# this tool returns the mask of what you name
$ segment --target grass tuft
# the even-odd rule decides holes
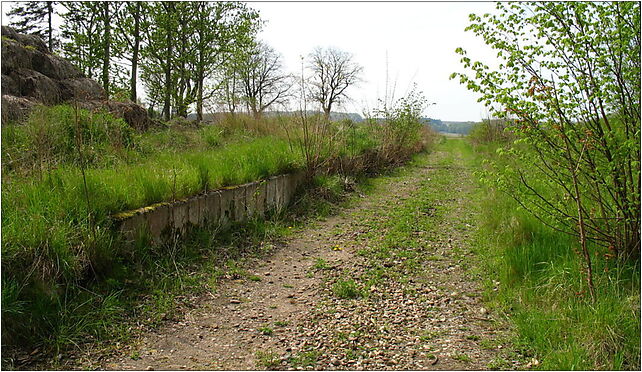
[[[335,295],[340,298],[347,299],[355,299],[359,298],[363,296],[363,294],[353,279],[345,280],[345,281],[341,280],[337,282],[333,285],[332,290]]]

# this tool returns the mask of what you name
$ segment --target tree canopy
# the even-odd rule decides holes
[[[498,3],[496,15],[471,15],[468,29],[480,37],[497,52],[501,64],[495,70],[482,62],[471,60],[461,48],[456,51],[462,55],[461,62],[471,73],[456,73],[452,75],[471,90],[478,92],[495,117],[509,119],[509,129],[518,136],[518,142],[504,150],[505,155],[515,158],[514,166],[501,170],[495,175],[501,186],[531,212],[550,226],[578,237],[590,279],[591,263],[588,241],[604,246],[617,256],[624,258],[639,257],[640,239],[640,3],[615,2]],[[536,167],[536,172],[525,172],[524,167]]]

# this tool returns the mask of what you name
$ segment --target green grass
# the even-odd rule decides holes
[[[257,365],[265,368],[269,370],[273,369],[277,369],[280,365],[280,360],[278,354],[272,351],[268,350],[269,351],[257,351],[256,353]]]
[[[466,363],[468,363],[472,362],[472,359],[468,356],[462,353],[457,353],[452,356],[452,359],[460,361]]]
[[[268,336],[273,334],[274,330],[270,327],[266,325],[265,326],[259,327],[258,330],[262,335],[268,335]]]
[[[322,258],[316,258],[313,267],[316,270],[326,270],[330,268],[331,267],[327,262],[327,261]]]
[[[509,197],[482,186],[478,195],[482,206],[484,223],[478,235],[478,253],[487,264],[482,272],[487,276],[485,297],[495,311],[507,314],[517,334],[513,342],[522,354],[536,359],[541,363],[533,368],[545,370],[586,370],[599,369],[616,370],[640,368],[640,279],[639,262],[621,263],[605,258],[596,247],[591,247],[597,298],[594,303],[588,294],[580,259],[573,251],[579,246],[573,238],[549,229],[523,210]],[[494,152],[480,149],[479,157],[493,157]],[[494,290],[494,280],[499,282],[499,290]]]
[[[333,285],[332,290],[335,295],[340,298],[347,299],[356,299],[362,297],[363,295],[362,291],[358,287],[354,280],[340,280]]]
[[[124,122],[105,113],[92,113],[67,106],[37,109],[26,124],[3,126],[2,131],[2,345],[21,345],[30,350],[37,346],[56,352],[81,341],[95,342],[104,339],[126,339],[131,332],[122,329],[125,317],[145,315],[145,325],[154,326],[171,317],[180,305],[174,302],[178,293],[202,290],[204,285],[214,287],[221,276],[260,279],[227,262],[238,259],[239,246],[254,246],[256,252],[263,253],[271,248],[263,242],[286,235],[306,218],[330,215],[354,181],[350,177],[331,175],[317,178],[310,193],[304,194],[292,208],[292,219],[286,224],[279,223],[281,216],[271,216],[269,221],[253,220],[224,234],[212,227],[196,229],[181,241],[152,244],[144,235],[132,246],[124,244],[113,230],[111,215],[158,202],[187,197],[208,189],[248,182],[305,166],[292,119],[279,119],[292,128],[293,141],[273,122],[241,119],[241,123],[223,122],[216,126],[193,128],[178,123],[142,134],[131,130]],[[332,143],[325,144],[320,159],[340,157],[346,150],[352,155],[375,149],[384,142],[375,132],[382,126],[367,127],[348,123],[334,123],[329,126],[338,133]],[[207,272],[190,276],[190,269],[207,266]],[[87,187],[85,191],[81,168],[85,169]],[[202,257],[215,257],[216,264]]]
[[[244,264],[249,257],[260,257],[270,252],[275,245],[271,243],[279,240],[311,219],[319,218],[318,205],[327,205],[329,210],[336,210],[336,199],[326,200],[317,189],[311,189],[297,199],[295,206],[286,213],[270,214],[264,220],[254,219],[223,232],[212,226],[194,229],[179,241],[153,245],[143,237],[132,247],[112,259],[109,269],[99,281],[88,283],[87,287],[67,286],[67,297],[57,297],[55,292],[48,296],[39,295],[37,303],[24,302],[18,294],[19,286],[10,280],[3,280],[3,325],[8,324],[14,331],[30,337],[27,341],[43,348],[46,352],[63,353],[71,345],[77,344],[82,348],[86,341],[109,349],[117,342],[126,343],[138,332],[139,326],[133,327],[142,320],[143,327],[156,327],[166,321],[180,315],[184,300],[176,300],[205,291],[216,290],[219,280],[225,278],[253,280]],[[365,183],[358,184],[358,188],[368,184],[368,178],[358,178]],[[11,362],[5,359],[2,364],[10,366]],[[345,196],[339,203],[346,202]]]
[[[258,138],[244,143],[233,143],[219,149],[206,152],[188,153],[165,153],[140,164],[103,169],[88,169],[87,174],[87,184],[89,196],[89,210],[86,202],[82,176],[77,169],[62,168],[52,171],[42,179],[11,180],[3,183],[2,192],[2,217],[3,237],[2,244],[3,270],[9,274],[23,272],[36,260],[43,259],[53,265],[46,275],[44,267],[39,274],[54,277],[73,278],[86,268],[86,259],[98,266],[102,266],[101,261],[116,253],[111,243],[115,238],[109,232],[111,214],[152,204],[158,202],[194,195],[202,190],[243,183],[290,171],[300,166],[298,156],[292,153],[286,143],[273,138]],[[95,241],[88,214],[98,227]]]
[[[300,352],[290,358],[289,361],[290,365],[294,368],[301,367],[311,367],[315,366],[322,352],[315,350],[311,350],[313,351]]]

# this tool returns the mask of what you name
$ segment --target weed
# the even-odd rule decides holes
[[[339,281],[334,284],[332,288],[333,293],[339,298],[350,299],[354,299],[362,297],[363,293],[359,290],[356,283],[352,280],[347,280],[345,281]]]
[[[434,331],[426,330],[425,332],[424,330],[420,336],[420,340],[425,342],[433,339],[437,337],[442,333],[438,331]]]
[[[497,341],[486,339],[479,341],[479,343],[480,347],[487,350],[492,350],[497,349],[498,345],[500,344],[496,342]]]
[[[320,352],[316,350],[311,350],[313,351],[300,352],[295,355],[291,357],[289,361],[292,367],[296,368],[301,367],[310,367],[315,366],[320,356]]]
[[[472,359],[468,356],[462,353],[457,353],[452,356],[452,359],[468,363],[472,362]]]
[[[77,152],[69,132],[75,128],[71,107],[37,109],[29,122],[22,126],[9,125],[2,128],[2,255],[3,263],[2,296],[3,344],[42,344],[56,352],[81,340],[120,339],[127,337],[124,317],[134,314],[144,318],[147,325],[156,325],[173,316],[181,304],[176,301],[176,294],[215,288],[220,277],[256,279],[235,263],[243,256],[263,254],[270,246],[256,243],[282,236],[289,226],[298,226],[303,215],[307,218],[332,214],[345,191],[354,186],[352,177],[328,177],[317,182],[327,195],[308,193],[293,208],[287,223],[281,222],[283,215],[271,216],[269,222],[254,220],[223,233],[216,226],[196,229],[170,244],[155,244],[144,234],[130,247],[113,230],[112,215],[158,202],[191,196],[205,190],[257,180],[303,167],[303,156],[274,126],[253,122],[241,130],[223,126],[191,129],[178,124],[145,133],[135,133],[123,122],[106,113],[80,111],[78,124],[83,140],[83,163],[87,164],[85,189]],[[356,126],[353,156],[375,148],[373,128]],[[342,140],[337,140],[334,147],[319,155],[319,160],[339,159]],[[90,211],[79,203],[86,195],[91,200]],[[90,293],[79,285],[91,283]],[[378,159],[371,167],[382,166]],[[353,162],[348,169],[359,169]],[[95,223],[95,234],[88,214]]]
[[[588,298],[582,272],[583,268],[575,257],[571,247],[578,245],[572,238],[548,228],[519,208],[513,200],[485,185],[480,191],[479,197],[485,221],[477,235],[477,252],[487,264],[482,267],[487,278],[485,297],[490,306],[508,314],[518,334],[512,342],[520,348],[525,355],[537,355],[541,363],[538,368],[558,370],[573,369],[639,369],[640,355],[639,266],[612,262],[597,253],[593,259],[594,279],[597,300],[593,302]],[[497,344],[482,339],[479,344],[484,348],[495,349]],[[497,160],[493,149],[487,152],[480,149],[478,154]],[[627,301],[634,297],[639,304],[634,307]],[[590,246],[591,251],[600,252],[596,246]]]
[[[511,362],[501,357],[496,357],[487,364],[487,368],[490,370],[509,370],[514,369],[514,367]]]
[[[248,272],[244,269],[238,266],[240,264],[234,260],[228,260],[226,264],[227,268],[227,276],[231,279],[240,279],[248,276]]]
[[[258,329],[259,332],[264,335],[268,335],[268,336],[273,334],[273,329],[268,326],[269,325],[265,325],[259,328]]]
[[[347,361],[348,360],[354,360],[358,358],[359,357],[359,353],[356,350],[352,349],[347,349],[345,353]]]
[[[280,327],[284,327],[289,325],[289,322],[285,321],[277,321],[273,324],[276,326]]]
[[[348,339],[348,333],[339,331],[340,332],[337,332],[335,336],[338,341],[347,341]]]
[[[326,270],[331,268],[331,267],[327,262],[327,261],[322,258],[317,258],[315,259],[315,263],[313,266],[314,269],[319,270]]]
[[[257,351],[255,356],[257,360],[257,365],[261,366],[267,369],[277,369],[280,365],[280,360],[278,354],[270,350],[266,351]]]

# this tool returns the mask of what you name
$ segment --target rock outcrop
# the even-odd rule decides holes
[[[145,109],[136,103],[111,101],[107,99],[107,94],[100,84],[93,80],[84,76],[78,69],[65,59],[50,52],[42,39],[37,36],[20,34],[10,27],[2,26],[2,64],[1,68],[2,110],[2,124],[12,121],[17,122],[25,120],[33,107],[39,104],[49,105],[76,102],[83,108],[95,110],[106,109],[116,116],[122,118],[131,126],[140,130],[146,130],[152,123]]]

